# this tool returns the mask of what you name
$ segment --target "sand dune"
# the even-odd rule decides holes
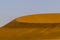
[[[60,14],[58,13],[54,14],[41,14],[29,15],[20,17],[15,19],[9,23],[5,25],[1,28],[0,29],[0,39],[3,40],[60,40]]]

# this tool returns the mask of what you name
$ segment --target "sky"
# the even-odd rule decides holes
[[[0,0],[0,26],[1,28],[4,24],[5,25],[14,19],[18,17],[20,17],[26,15],[34,14],[43,13],[52,13],[53,11],[53,13],[57,12],[60,13],[60,0]]]

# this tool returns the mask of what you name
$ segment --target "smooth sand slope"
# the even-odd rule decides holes
[[[60,14],[58,13],[53,14],[55,13],[51,14],[41,14],[29,15],[21,17],[15,19],[9,23],[5,25],[1,28],[0,29],[0,40],[60,40]]]

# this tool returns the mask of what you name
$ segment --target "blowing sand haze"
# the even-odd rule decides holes
[[[20,17],[15,19],[9,23],[5,25],[1,28],[0,29],[0,40],[60,40],[60,13],[53,13],[49,14],[37,14],[24,16]]]

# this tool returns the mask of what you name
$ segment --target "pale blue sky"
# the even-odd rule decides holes
[[[60,12],[60,0],[0,0],[0,26],[2,26],[14,19],[14,18],[25,15],[37,13],[45,13],[56,12]]]

